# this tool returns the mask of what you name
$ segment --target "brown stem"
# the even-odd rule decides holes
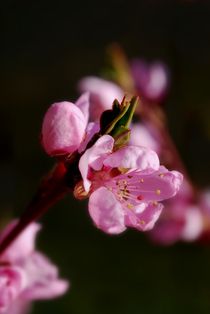
[[[11,244],[30,223],[36,220],[42,216],[46,211],[66,194],[70,190],[66,187],[65,178],[66,171],[63,164],[59,163],[55,168],[45,179],[42,183],[39,189],[32,200],[26,208],[24,212],[20,218],[19,221],[7,236],[1,241],[0,246],[0,255],[4,253],[4,252]]]

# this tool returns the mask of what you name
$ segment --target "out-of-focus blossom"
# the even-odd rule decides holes
[[[153,150],[158,154],[161,152],[161,140],[160,136],[156,130],[151,125],[144,123],[135,123],[131,125],[131,132],[129,144],[131,145],[138,146],[143,146],[149,148]]]
[[[146,100],[154,102],[159,102],[163,99],[167,92],[169,85],[169,72],[165,64],[159,62],[148,64],[146,62],[138,59],[131,61],[131,70],[136,88],[139,92]]]
[[[166,202],[164,211],[161,215],[159,220],[152,231],[150,235],[153,241],[160,244],[166,245],[170,245],[178,241],[182,241],[191,242],[199,239],[202,234],[204,230],[204,208],[201,202],[198,201],[196,202],[192,199],[190,190],[185,189],[187,181],[180,190],[178,194],[172,199]]]
[[[68,288],[68,282],[65,280],[59,279],[57,267],[50,262],[45,256],[35,250],[35,238],[37,233],[40,228],[38,224],[32,223],[22,233],[5,252],[0,258],[0,313],[5,314],[22,314],[27,312],[31,301],[39,299],[47,299],[59,296],[65,293]],[[17,222],[12,222],[1,234],[1,240],[4,238]]]
[[[182,181],[182,175],[175,171],[168,171],[165,167],[160,166],[157,154],[153,151],[145,147],[129,146],[122,148],[117,151],[113,152],[114,140],[111,136],[105,135],[98,140],[93,146],[84,153],[79,162],[79,167],[83,180],[83,184],[85,191],[90,193],[89,208],[89,212],[96,226],[107,233],[116,234],[123,232],[127,226],[135,228],[142,231],[150,230],[154,225],[162,210],[163,206],[159,201],[167,199],[175,195],[179,189]]]
[[[43,122],[42,129],[42,143],[45,150],[50,156],[59,155],[71,153],[78,149],[84,137],[87,125],[89,113],[89,94],[85,93],[79,98],[75,104],[66,101],[53,104],[48,110],[45,115]]]
[[[120,87],[114,83],[100,78],[94,77],[86,77],[79,81],[78,87],[80,92],[89,92],[90,94],[90,113],[92,120],[97,121],[100,117],[103,111],[107,110],[112,108],[113,101],[116,99],[120,102],[122,101],[124,94],[124,93]]]

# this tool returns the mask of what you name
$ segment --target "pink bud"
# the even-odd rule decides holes
[[[78,149],[85,133],[86,125],[86,118],[81,110],[74,104],[70,102],[65,101],[58,103],[54,103],[48,110],[45,115],[42,127],[42,143],[45,150],[49,155],[57,155],[71,153]]]

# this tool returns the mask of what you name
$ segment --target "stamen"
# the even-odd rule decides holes
[[[157,189],[156,192],[157,195],[160,195],[161,194],[161,190],[159,189]]]
[[[133,209],[134,206],[130,203],[127,203],[127,208],[129,209]]]

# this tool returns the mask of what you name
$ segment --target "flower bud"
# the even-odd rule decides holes
[[[78,149],[85,133],[86,125],[86,119],[82,111],[74,104],[70,102],[65,101],[63,102],[55,103],[50,107],[46,113],[43,121],[42,130],[42,143],[45,150],[49,155],[59,155],[71,153]]]

